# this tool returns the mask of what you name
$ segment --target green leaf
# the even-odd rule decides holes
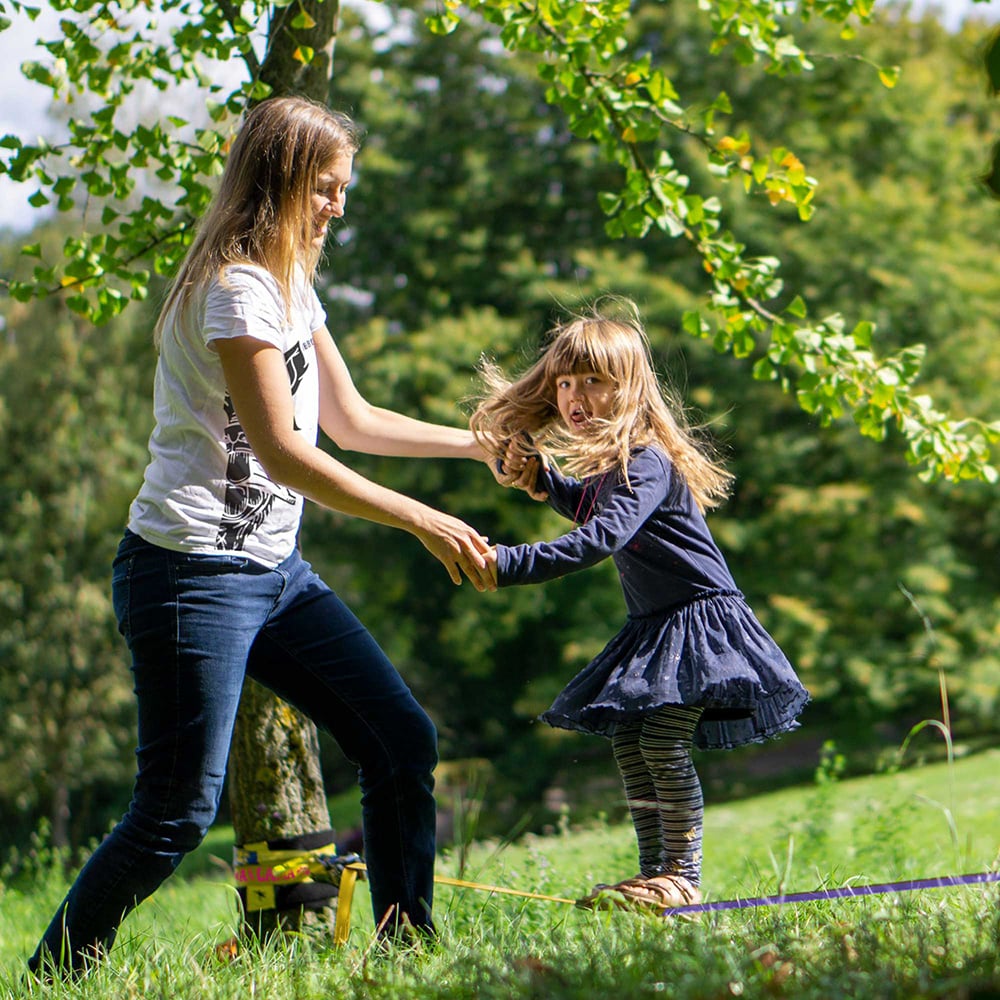
[[[732,114],[732,105],[727,93],[721,91],[716,98],[712,105],[712,109],[720,113],[728,114]]]
[[[301,8],[299,12],[291,22],[291,26],[296,29],[303,29],[307,30],[316,27],[316,20],[310,16],[308,12]]]
[[[681,200],[686,208],[686,219],[689,224],[695,225],[701,222],[705,216],[703,199],[697,195],[690,195]]]
[[[681,323],[682,329],[691,335],[697,337],[702,337],[706,335],[710,332],[710,326],[704,321],[699,312],[692,310],[688,310],[683,313]]]
[[[806,304],[800,295],[796,295],[790,303],[786,306],[784,311],[789,315],[803,320],[807,314]]]
[[[891,385],[882,383],[877,386],[871,394],[871,401],[873,406],[881,410],[886,408],[892,403],[896,396],[895,388]]]
[[[886,88],[891,89],[895,87],[898,82],[900,74],[900,66],[888,66],[879,68],[878,76],[881,82]]]
[[[732,341],[734,356],[741,358],[747,357],[754,351],[756,344],[751,329],[745,326],[743,326],[734,333]]]
[[[66,302],[67,306],[73,311],[84,316],[90,317],[90,303],[86,295],[82,294],[78,294],[67,297]]]
[[[618,209],[622,202],[621,196],[612,192],[603,191],[598,193],[598,202],[605,215],[613,215]]]
[[[453,33],[459,24],[459,20],[453,13],[445,11],[445,13],[428,16],[425,22],[431,32],[436,35],[445,36]]]
[[[871,347],[872,337],[875,327],[873,323],[866,321],[862,321],[857,324],[852,331],[852,336],[857,346],[866,349]]]

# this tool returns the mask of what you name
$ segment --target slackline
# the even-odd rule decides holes
[[[739,899],[725,900],[667,908],[662,911],[662,915],[733,910],[765,906],[863,896],[996,882],[1000,881],[1000,872],[985,872],[934,878],[919,879],[858,886],[848,886],[811,892],[793,893]]]
[[[806,892],[722,900],[661,909],[658,914],[665,916],[746,909],[764,906],[771,906],[921,890],[1000,882],[1000,872],[983,872],[943,877],[908,880],[858,886],[850,886]],[[347,941],[350,923],[350,910],[355,881],[367,870],[362,862],[345,866],[341,879],[336,918],[335,941],[340,945]],[[435,883],[567,904],[575,905],[575,900],[440,876],[435,876]]]

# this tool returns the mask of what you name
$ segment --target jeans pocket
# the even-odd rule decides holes
[[[113,563],[112,574],[112,603],[118,626],[119,631],[127,640],[130,626],[131,591],[131,582],[136,556],[132,554],[118,556]]]

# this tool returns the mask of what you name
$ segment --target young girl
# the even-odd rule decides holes
[[[513,471],[538,463],[535,493],[579,526],[553,542],[494,547],[490,554],[499,587],[543,582],[614,557],[628,609],[628,621],[600,654],[569,683],[542,718],[551,725],[610,737],[638,841],[639,874],[614,885],[599,884],[580,904],[587,907],[610,900],[618,905],[679,906],[700,901],[703,798],[691,748],[731,748],[789,731],[809,697],[785,657],[749,609],[707,527],[702,513],[725,497],[730,478],[699,446],[682,421],[680,408],[667,401],[655,376],[644,331],[631,312],[620,318],[593,313],[556,329],[535,364],[512,384],[492,364],[483,367],[488,393],[473,415],[471,427],[496,460]],[[564,478],[544,457],[561,456],[575,478]]]
[[[160,314],[150,460],[113,567],[113,604],[131,653],[138,708],[138,771],[129,811],[90,858],[61,904],[29,965],[74,972],[110,947],[123,916],[158,886],[201,841],[217,810],[243,678],[249,675],[295,705],[332,734],[358,769],[367,862],[375,921],[392,934],[409,925],[430,932],[435,845],[433,772],[437,759],[435,727],[371,635],[301,557],[296,546],[304,496],[326,507],[411,532],[441,561],[456,585],[464,573],[478,589],[493,587],[484,557],[488,541],[462,521],[366,480],[317,446],[318,426],[342,449],[385,455],[486,459],[469,430],[432,425],[372,406],[359,395],[330,333],[312,282],[328,226],[342,216],[359,138],[351,119],[301,98],[264,101],[247,115],[230,151],[219,189]]]

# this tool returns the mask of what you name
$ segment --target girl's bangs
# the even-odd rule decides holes
[[[589,321],[580,321],[573,327],[563,331],[548,350],[546,367],[548,376],[553,378],[561,374],[574,374],[591,371],[617,382],[618,374],[613,355],[605,338],[601,336],[600,324]]]

